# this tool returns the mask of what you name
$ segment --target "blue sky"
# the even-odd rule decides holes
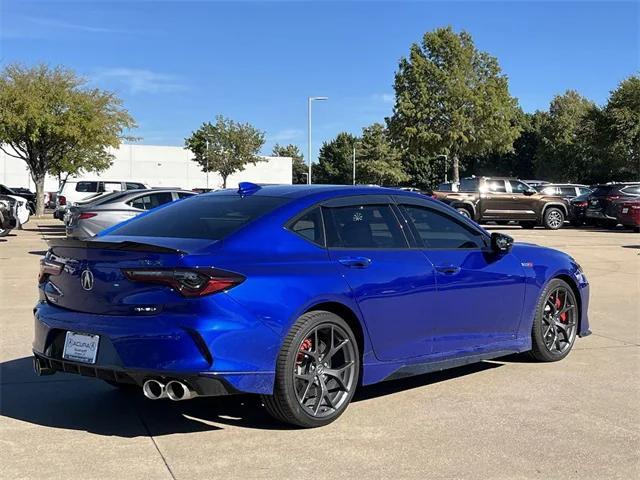
[[[320,145],[340,131],[360,132],[362,128],[390,114],[393,102],[393,78],[399,58],[428,30],[448,25],[471,32],[477,46],[497,57],[510,82],[510,90],[527,112],[546,108],[553,96],[572,87],[601,105],[618,82],[639,70],[639,10],[637,2],[428,2],[302,1],[298,2],[138,1],[56,1],[0,0],[0,66],[10,62],[63,64],[88,78],[90,85],[117,91],[140,126],[134,133],[145,144],[178,145],[204,121],[221,114],[242,122],[249,122],[266,132],[265,154],[275,142],[298,144],[306,154],[306,100],[309,95],[327,95],[331,99],[314,105],[314,158]]]

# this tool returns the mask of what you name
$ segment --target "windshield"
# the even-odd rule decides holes
[[[220,240],[252,221],[286,203],[289,199],[276,197],[227,195],[206,194],[196,196],[176,202],[145,215],[110,232],[111,235],[188,238]]]

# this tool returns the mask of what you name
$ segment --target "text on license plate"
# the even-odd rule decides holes
[[[99,335],[84,334],[68,331],[67,330],[63,352],[63,359],[91,364],[95,363],[97,355],[99,340]]]
[[[623,215],[625,213],[628,213],[628,208],[623,208],[622,211]]]

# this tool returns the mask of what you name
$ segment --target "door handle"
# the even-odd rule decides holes
[[[364,257],[343,257],[338,259],[341,264],[347,267],[354,268],[364,268],[368,267],[371,263],[371,259]]]
[[[443,266],[436,266],[436,270],[440,273],[448,275],[452,275],[456,274],[460,272],[461,268],[451,265],[447,265]]]

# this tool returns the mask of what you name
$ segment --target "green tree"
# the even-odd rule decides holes
[[[41,215],[44,211],[44,183],[46,174],[77,173],[84,171],[101,171],[111,164],[112,158],[106,147],[119,147],[124,131],[135,126],[134,120],[122,106],[121,101],[112,93],[95,89],[88,89],[84,80],[71,71],[60,67],[52,68],[45,65],[40,65],[30,68],[12,63],[0,72],[0,147],[7,155],[25,161],[36,187],[37,199],[36,214]]]
[[[468,32],[455,33],[451,27],[437,29],[424,35],[421,45],[412,44],[408,58],[401,58],[395,78],[396,99],[392,116],[387,121],[393,141],[405,152],[408,173],[413,176],[419,168],[429,170],[422,182],[434,177],[433,168],[428,167],[441,155],[448,155],[453,167],[453,180],[459,180],[459,165],[461,159],[493,152],[505,152],[510,150],[519,133],[518,124],[513,120],[517,113],[517,101],[509,95],[507,77],[502,74],[497,59],[484,52],[477,50]]]
[[[590,176],[590,172],[594,169],[595,156],[594,149],[594,139],[597,135],[597,129],[599,113],[597,106],[574,90],[570,90],[563,94],[555,96],[550,105],[549,111],[541,122],[540,134],[541,138],[536,156],[536,176],[553,181],[581,181]]]
[[[393,185],[398,185],[410,179],[403,169],[400,153],[390,142],[387,131],[381,123],[375,123],[363,129],[362,136],[356,147],[356,182],[362,184]]]
[[[217,172],[223,179],[223,188],[226,188],[227,179],[229,175],[245,169],[247,165],[257,163],[264,160],[257,155],[265,141],[263,132],[246,123],[242,124],[218,115],[215,124],[206,122],[189,137],[185,139],[185,147],[194,153],[194,159],[201,167],[203,172]]]
[[[304,157],[298,146],[291,144],[284,146],[282,146],[276,143],[272,150],[272,156],[287,157],[292,158],[292,184],[307,184],[308,167],[304,161]]]
[[[601,180],[620,180],[625,179],[640,180],[640,77],[634,75],[621,82],[617,89],[612,92],[607,104],[603,111],[601,127],[601,140],[606,151],[602,157],[608,160],[606,167],[602,169],[601,175],[606,176]]]
[[[345,132],[341,132],[334,139],[328,142],[324,142],[319,152],[318,163],[313,165],[312,178],[312,183],[325,184],[351,184],[353,180],[352,170],[353,168],[353,150],[356,145],[358,140],[355,136]]]

